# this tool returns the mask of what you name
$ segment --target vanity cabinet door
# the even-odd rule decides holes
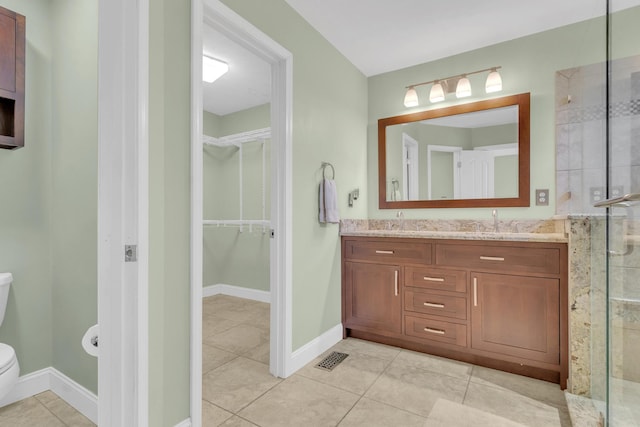
[[[344,327],[352,328],[384,335],[390,335],[400,334],[402,330],[402,303],[400,286],[402,270],[398,265],[392,265],[350,262],[345,262],[344,299]]]
[[[551,278],[516,276],[503,274],[471,273],[472,286],[471,305],[471,345],[473,349],[493,352],[498,357],[505,355],[554,364],[558,364],[560,351],[559,320],[560,305],[559,300],[559,280]]]

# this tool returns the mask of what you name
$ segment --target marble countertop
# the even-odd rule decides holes
[[[545,242],[554,242],[567,243],[568,237],[563,233],[528,233],[498,232],[479,232],[457,231],[426,231],[428,230],[415,231],[367,229],[368,230],[361,230],[345,231],[341,232],[341,236],[364,237],[383,237],[416,238],[450,239],[469,240],[511,241]]]

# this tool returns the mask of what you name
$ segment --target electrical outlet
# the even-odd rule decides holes
[[[601,201],[605,199],[606,195],[605,194],[604,187],[590,187],[589,191],[591,204],[594,204]]]
[[[548,206],[549,204],[549,190],[547,189],[536,189],[536,205],[539,206]]]
[[[624,190],[623,186],[612,186],[610,192],[610,196],[611,198],[615,198],[624,196]]]

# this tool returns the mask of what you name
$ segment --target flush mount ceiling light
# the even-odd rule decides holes
[[[222,61],[203,55],[203,81],[208,83],[212,83],[223,75],[228,72],[229,68],[228,64]]]
[[[455,91],[457,98],[469,97],[472,93],[471,84],[467,76],[486,72],[490,71],[485,84],[485,89],[486,93],[494,93],[502,90],[502,80],[500,75],[497,70],[502,66],[497,66],[485,69],[448,77],[421,83],[411,85],[406,87],[407,90],[404,101],[404,105],[408,108],[418,106],[419,102],[416,87],[424,85],[433,84],[430,91],[429,99],[431,103],[439,102],[444,100],[447,93],[451,93]]]

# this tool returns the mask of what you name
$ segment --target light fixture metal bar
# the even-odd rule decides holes
[[[447,77],[419,83],[410,85],[405,87],[407,89],[429,84],[446,81],[453,79],[458,79],[462,77],[489,71],[497,70],[503,68],[500,66],[495,66],[497,67],[492,67],[480,70],[464,73]]]

